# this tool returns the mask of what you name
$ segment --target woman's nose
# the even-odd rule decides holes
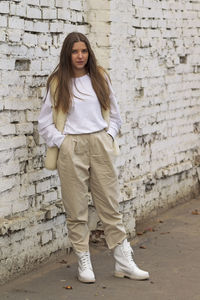
[[[80,59],[82,56],[82,52],[79,52],[78,55]]]

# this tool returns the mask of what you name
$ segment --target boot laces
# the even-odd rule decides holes
[[[90,257],[89,253],[85,252],[84,252],[82,256],[78,259],[80,259],[81,268],[84,270],[88,269],[92,269],[91,263],[90,261]]]
[[[127,244],[126,247],[123,248],[123,250],[125,257],[127,257],[128,260],[130,264],[135,265],[133,266],[137,266],[134,261],[133,256],[134,256],[134,252],[131,246],[129,245],[131,244]]]

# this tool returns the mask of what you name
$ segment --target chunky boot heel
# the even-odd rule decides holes
[[[126,240],[124,240],[123,243],[115,247],[114,252],[114,257],[116,261],[114,275],[117,277],[123,278],[126,277],[131,279],[140,280],[144,280],[149,279],[149,273],[140,269],[139,268],[135,263],[133,259],[133,250],[130,245],[130,243]]]

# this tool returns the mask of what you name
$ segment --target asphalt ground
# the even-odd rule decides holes
[[[85,284],[78,281],[76,276],[77,270],[77,263],[75,255],[72,253],[67,255],[62,253],[55,257],[50,259],[46,263],[36,267],[36,269],[5,284],[0,287],[0,300],[87,300],[99,299],[114,300],[179,300],[200,300],[200,197],[180,205],[139,226],[137,230],[138,236],[130,243],[133,247],[135,255],[135,261],[140,268],[149,271],[150,275],[150,279],[146,281],[140,281],[117,278],[113,277],[114,263],[112,252],[108,250],[104,243],[99,242],[91,245],[91,257],[96,279],[95,284]]]

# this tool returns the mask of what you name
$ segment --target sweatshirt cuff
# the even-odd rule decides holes
[[[115,138],[117,134],[115,129],[111,128],[110,127],[107,131],[108,135],[109,133],[113,138],[114,139]]]
[[[54,141],[55,145],[59,148],[60,148],[64,140],[66,135],[61,135],[60,137],[55,140],[57,141]]]

